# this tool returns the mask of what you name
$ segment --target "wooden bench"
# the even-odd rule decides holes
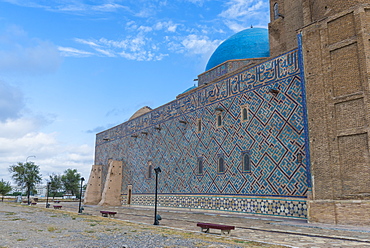
[[[54,209],[61,209],[63,207],[60,205],[53,205]]]
[[[36,205],[37,203],[36,202],[32,202],[31,205]]]
[[[235,226],[223,225],[219,224],[205,223],[197,223],[197,227],[198,226],[200,227],[202,232],[209,233],[209,230],[210,228],[215,229],[219,229],[221,230],[221,234],[225,234],[229,235],[230,234],[230,230],[234,230],[235,228]]]
[[[117,212],[107,211],[100,211],[100,213],[101,213],[103,217],[109,217],[107,216],[111,217],[114,217],[115,214],[117,214]]]

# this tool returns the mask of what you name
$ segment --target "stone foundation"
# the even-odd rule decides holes
[[[307,217],[307,208],[306,199],[268,198],[270,197],[262,198],[222,196],[208,196],[186,195],[158,195],[158,206],[167,207],[184,208],[208,210],[222,211],[246,213],[250,214],[267,215],[283,217],[299,218],[306,219]],[[133,195],[132,201],[132,205],[150,206],[154,206],[154,194],[148,195]],[[127,196],[123,196],[124,200]]]
[[[308,221],[311,223],[323,223],[330,224],[347,225],[351,225],[370,226],[370,200],[318,200],[314,201],[308,201]]]

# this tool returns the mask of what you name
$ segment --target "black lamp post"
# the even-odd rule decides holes
[[[81,177],[80,181],[81,180],[80,196],[79,205],[79,209],[78,213],[82,213],[81,203],[82,197],[82,193],[83,181],[85,180],[84,177]]]
[[[158,216],[157,215],[157,200],[158,184],[158,175],[161,171],[160,167],[159,166],[155,168],[154,169],[156,175],[156,179],[155,196],[155,206],[154,221],[154,225],[159,225],[159,221],[160,217]]]
[[[48,202],[49,190],[51,183],[52,182],[48,182],[47,185],[47,195],[46,208],[49,208],[50,206],[50,204]]]

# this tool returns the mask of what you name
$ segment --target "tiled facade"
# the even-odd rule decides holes
[[[311,222],[338,224],[369,225],[369,218],[362,218],[370,215],[370,138],[369,112],[370,44],[370,4],[368,0],[270,0],[270,20],[269,27],[270,61],[263,58],[227,61],[198,76],[198,87],[178,96],[174,101],[141,115],[137,113],[127,122],[98,134],[96,142],[96,157],[89,183],[91,189],[87,196],[97,193],[103,196],[108,173],[113,170],[108,163],[109,158],[122,165],[122,174],[116,175],[119,180],[110,182],[121,185],[121,199],[123,204],[153,205],[155,183],[154,172],[149,176],[149,169],[160,165],[162,172],[159,176],[159,206],[243,212],[266,215],[306,218]]]
[[[159,186],[160,202],[162,206],[214,209],[306,218],[305,200],[310,184],[308,177],[309,171],[307,157],[307,138],[304,117],[303,89],[298,52],[297,49],[263,63],[241,71],[212,84],[199,87],[169,103],[141,116],[98,134],[96,144],[96,164],[106,165],[109,159],[121,161],[123,165],[122,194],[125,203],[128,185],[132,185],[132,204],[153,205],[152,197],[148,196],[154,192],[155,182],[154,173],[149,176],[149,169],[160,165],[162,172],[159,176]],[[250,172],[242,170],[242,156],[246,153],[250,156]],[[224,160],[224,171],[220,173],[218,169],[218,160],[221,156]],[[109,166],[103,166],[102,179],[106,178]],[[199,174],[198,162],[200,158],[203,163],[203,171]],[[242,117],[243,108],[247,108],[247,117]],[[219,115],[222,123],[217,123]],[[185,202],[179,205],[179,199]],[[225,197],[221,201],[216,198]]]

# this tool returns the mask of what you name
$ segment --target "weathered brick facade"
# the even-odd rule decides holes
[[[369,98],[370,48],[369,44],[370,24],[370,5],[368,0],[329,0],[323,1],[304,0],[302,1],[271,1],[272,10],[275,3],[279,5],[282,16],[274,21],[274,11],[271,11],[270,35],[272,55],[278,54],[289,48],[294,47],[295,43],[289,43],[295,39],[293,32],[300,34],[302,38],[302,50],[303,56],[308,115],[312,182],[313,181],[312,196],[309,202],[309,221],[318,222],[344,224],[359,224],[368,225],[369,221],[361,216],[370,216],[370,194],[369,121]],[[280,35],[278,40],[276,33],[281,30],[284,35]],[[294,23],[301,25],[298,29]]]

